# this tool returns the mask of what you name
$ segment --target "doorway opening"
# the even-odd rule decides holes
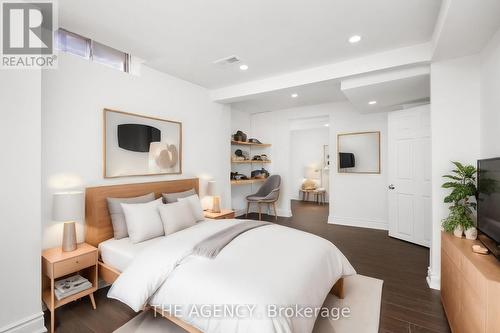
[[[330,177],[329,173],[330,163],[330,121],[329,116],[320,116],[318,117],[295,119],[291,121],[290,132],[290,168],[289,172],[290,178],[289,196],[291,200],[291,208],[300,206],[302,210],[323,210],[328,212],[328,208],[330,192]]]

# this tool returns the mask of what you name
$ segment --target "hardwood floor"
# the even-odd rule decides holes
[[[311,203],[292,201],[293,218],[279,218],[277,223],[313,233],[332,241],[348,258],[358,273],[384,280],[381,315],[380,333],[429,333],[450,332],[440,301],[439,292],[428,288],[425,280],[429,256],[429,250],[425,248],[388,237],[386,231],[341,226],[327,224],[328,206],[321,206]],[[56,332],[88,332],[103,333],[112,332],[133,317],[135,313],[122,303],[106,298],[108,288],[103,288],[96,293],[97,310],[92,310],[90,301],[86,298],[56,310]],[[274,217],[265,215],[263,219],[274,221]],[[49,317],[46,312],[46,325],[49,326]],[[257,214],[251,214],[251,218],[257,218]]]

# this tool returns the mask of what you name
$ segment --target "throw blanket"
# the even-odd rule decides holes
[[[211,259],[215,258],[224,247],[230,243],[233,239],[246,232],[253,229],[271,224],[269,222],[253,221],[245,221],[238,224],[232,226],[226,229],[220,231],[210,236],[195,246],[193,252],[194,255],[203,256]]]

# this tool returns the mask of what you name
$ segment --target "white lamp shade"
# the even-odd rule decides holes
[[[53,202],[52,217],[54,221],[73,221],[81,219],[84,217],[84,199],[83,192],[76,191],[72,192],[65,192],[55,193],[53,197]]]
[[[319,179],[320,177],[320,169],[315,166],[310,166],[306,168],[305,174],[305,178],[308,179]]]
[[[216,181],[215,181],[211,180],[213,181],[208,181],[207,186],[207,190],[206,194],[209,196],[213,196],[216,195]]]

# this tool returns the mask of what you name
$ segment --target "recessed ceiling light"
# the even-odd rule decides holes
[[[248,65],[244,64],[240,65],[239,69],[240,67],[240,71],[241,70],[245,71],[249,68]]]
[[[357,43],[362,40],[361,36],[357,35],[354,35],[350,37],[349,40],[350,43],[355,44],[353,43]]]
[[[326,127],[329,127],[329,124],[327,123],[323,125]]]
[[[298,94],[296,93],[292,93],[291,96],[293,98],[297,98],[298,96]]]
[[[368,103],[369,105],[373,105],[377,104],[377,101],[373,100],[374,101],[369,101]]]

